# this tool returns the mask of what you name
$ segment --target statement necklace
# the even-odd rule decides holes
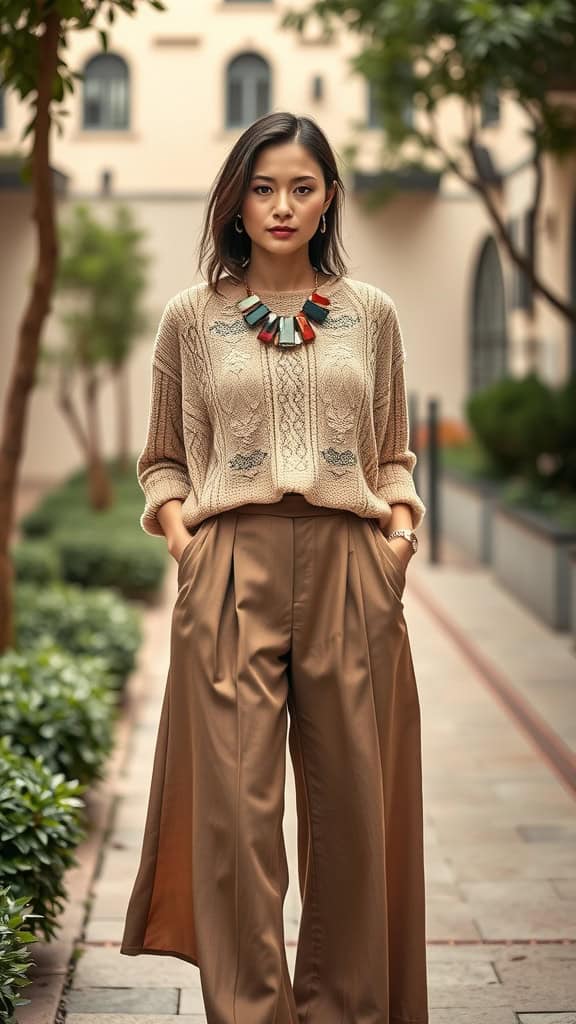
[[[323,323],[329,314],[330,299],[318,293],[318,272],[316,269],[314,291],[304,303],[299,313],[293,316],[284,316],[276,314],[255,294],[251,291],[244,276],[247,297],[237,302],[237,307],[241,312],[246,323],[251,327],[259,326],[258,338],[261,342],[283,347],[292,347],[313,341],[317,337],[309,320]]]

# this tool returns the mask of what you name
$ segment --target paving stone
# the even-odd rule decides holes
[[[159,1024],[156,1015],[140,1014],[129,1014],[101,1013],[94,1014],[74,1013],[66,1016],[66,1024]],[[170,1015],[162,1015],[161,1024],[206,1024],[206,1017],[197,1015]]]
[[[468,940],[477,940],[482,937],[474,921],[470,907],[463,902],[437,903],[427,900],[426,929],[427,941]]]
[[[93,893],[90,914],[90,921],[104,919],[109,920],[124,919],[127,908],[130,893],[125,883],[107,882],[100,880]]]
[[[85,932],[85,943],[115,942],[120,943],[123,935],[124,925],[124,918],[120,916],[114,919],[97,918],[93,915],[88,922]]]
[[[496,941],[500,939],[510,939],[521,940],[534,939],[547,940],[576,939],[576,915],[571,904],[559,901],[555,903],[551,901],[539,904],[527,902],[515,905],[508,901],[503,904],[493,903],[489,904],[471,903],[467,909],[477,923],[481,936],[488,941]]]
[[[576,826],[563,825],[559,824],[545,824],[543,825],[523,825],[517,826],[517,831],[523,840],[531,843],[540,842],[560,842],[573,843],[576,839]]]
[[[466,882],[459,882],[454,888],[463,898],[471,903],[498,903],[501,908],[510,904],[523,904],[530,903],[541,904],[549,901],[552,905],[560,899],[550,880],[522,880],[518,881],[506,879],[502,880]]]
[[[471,960],[467,962],[456,962],[451,959],[428,962],[428,977],[431,985],[444,987],[490,985],[499,986],[498,978],[491,963],[480,960]]]
[[[520,1013],[518,1019],[521,1024],[576,1024],[576,1012],[562,1013],[539,1013],[535,1014],[529,1013]]]
[[[179,989],[129,988],[109,988],[91,988],[70,990],[66,998],[66,1008],[68,1013],[98,1013],[177,1014],[179,1006]]]
[[[520,879],[576,878],[576,850],[567,844],[543,843],[535,844],[490,844],[452,845],[448,860],[454,874],[459,881]]]
[[[201,1014],[205,1012],[204,1003],[201,989],[199,983],[196,987],[182,988],[180,995],[180,1014]]]
[[[438,986],[430,984],[428,990],[428,1000],[430,1010],[438,1011],[442,1009],[455,1011],[481,1009],[482,1013],[487,1013],[487,1024],[492,1024],[489,1014],[493,1010],[497,1012],[505,1008],[511,1011],[515,1008],[508,993],[504,992],[500,985],[470,986]],[[453,1013],[450,1024],[460,1024],[460,1018]]]
[[[127,987],[182,988],[190,985],[192,974],[199,971],[197,967],[175,957],[146,954],[131,956],[119,953],[119,948],[84,948],[82,956],[78,960],[72,983],[72,988],[111,987],[118,988]]]
[[[430,1024],[516,1024],[517,1019],[515,1013],[509,1008],[504,1006],[479,1009],[459,1007],[456,1011],[452,1008],[444,1009],[430,1008]]]
[[[510,957],[495,958],[494,966],[504,988],[515,989],[518,997],[526,1002],[516,1004],[517,1011],[545,1010],[550,1011],[573,1011],[576,1007],[576,950],[572,947],[566,947],[565,959],[542,957],[508,958]],[[532,996],[538,1000],[538,1005],[531,1005]]]
[[[551,884],[561,900],[576,900],[576,879],[551,879]]]

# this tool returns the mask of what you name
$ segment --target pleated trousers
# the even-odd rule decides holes
[[[170,661],[156,744],[140,864],[127,909],[120,953],[172,955],[198,965],[208,1024],[428,1024],[426,962],[420,705],[403,604],[403,565],[375,521],[348,511],[310,505],[301,494],[287,494],[279,503],[244,505],[205,519],[191,536],[178,564],[178,591],[172,615]],[[302,905],[293,983],[289,975],[284,946],[283,907],[289,881],[283,824],[287,740],[295,777],[298,824],[298,880]]]

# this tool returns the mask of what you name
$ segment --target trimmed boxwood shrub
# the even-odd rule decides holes
[[[557,429],[554,396],[551,389],[533,372],[521,378],[505,377],[489,387],[469,397],[466,404],[468,419],[478,439],[494,461],[497,467],[507,473],[524,473],[533,477],[538,475],[537,460],[541,454],[556,451]]]
[[[32,759],[11,751],[9,738],[0,738],[0,885],[9,886],[15,898],[28,897],[33,913],[41,916],[30,919],[30,930],[48,941],[55,937],[58,926],[58,918],[65,906],[66,892],[64,884],[65,871],[78,864],[73,850],[86,837],[83,822],[84,801],[80,798],[86,788],[76,780],[67,780],[62,773],[54,774],[40,758]]]
[[[116,705],[116,697],[110,686],[105,663],[100,659],[72,655],[59,649],[31,650],[20,651],[9,650],[0,656],[0,718],[3,734],[10,737],[15,752],[33,757],[41,756],[51,772],[63,772],[67,778],[89,783],[101,777],[106,759],[113,746],[113,723]]]
[[[67,479],[63,484],[49,492],[33,510],[20,520],[20,528],[25,537],[49,539],[57,555],[62,579],[88,587],[106,586],[115,588],[126,597],[149,600],[155,598],[167,567],[168,555],[165,543],[152,544],[138,523],[143,509],[143,496],[134,471],[121,471],[112,460],[108,465],[113,487],[114,502],[108,510],[93,510],[88,502],[85,472],[81,470]]]
[[[15,587],[15,621],[16,647],[20,650],[55,645],[75,654],[97,655],[105,660],[112,686],[116,689],[121,688],[127,676],[133,669],[142,634],[140,612],[114,593],[105,589],[86,590],[70,584],[58,583],[43,590],[23,582]]]
[[[13,545],[10,553],[14,568],[16,580],[37,583],[46,583],[55,581],[61,577],[61,568],[59,556],[53,545],[48,541],[33,541],[26,540]]]
[[[150,544],[142,530],[131,522],[130,526],[90,529],[84,524],[73,532],[54,533],[52,542],[58,554],[62,578],[69,582],[92,588],[101,586],[118,589],[125,597],[148,597],[157,589],[166,569],[166,546],[161,544]]]
[[[14,1013],[16,1007],[29,1004],[31,999],[21,998],[20,989],[30,984],[31,979],[27,976],[30,968],[34,962],[28,948],[28,944],[38,940],[27,928],[27,913],[28,901],[26,897],[14,898],[9,887],[0,887],[0,1020],[6,1024],[16,1024]]]

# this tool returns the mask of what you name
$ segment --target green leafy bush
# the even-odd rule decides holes
[[[27,944],[38,940],[26,927],[28,902],[26,897],[14,898],[9,887],[2,887],[0,891],[0,1020],[9,1024],[16,1024],[14,1009],[19,1006],[29,1004],[31,1000],[20,997],[19,990],[29,984],[28,972],[33,962]]]
[[[36,650],[31,648],[21,652],[10,650],[0,656],[0,718],[3,734],[10,737],[15,752],[33,757],[41,757],[51,771],[63,773],[67,778],[89,783],[101,777],[103,766],[113,744],[113,723],[116,704],[114,692],[110,688],[105,662],[100,659],[72,655],[57,649]]]
[[[0,739],[0,885],[9,886],[15,898],[28,897],[34,914],[41,915],[30,920],[30,930],[35,934],[40,933],[47,942],[56,936],[59,915],[64,909],[66,894],[64,883],[65,871],[78,863],[73,850],[85,836],[82,820],[84,803],[80,795],[87,789],[76,780],[66,780],[62,773],[53,774],[40,758],[33,759],[14,753],[6,736]]]
[[[56,581],[61,575],[61,567],[58,554],[53,545],[48,541],[25,540],[13,545],[10,552],[15,572],[16,581],[27,581],[35,583],[46,583]]]
[[[576,490],[576,373],[559,389],[556,401],[556,409],[559,438],[558,448],[560,459],[558,470],[555,475],[555,482],[567,484],[571,489]]]
[[[102,586],[116,589],[129,598],[147,597],[156,591],[166,569],[166,548],[161,544],[149,544],[143,532],[139,536],[132,523],[129,527],[114,527],[113,531],[101,527],[97,530],[91,530],[85,525],[73,532],[55,534],[53,540],[62,568],[62,578],[69,582],[92,588]]]
[[[133,668],[142,633],[140,613],[111,591],[104,589],[86,590],[70,584],[58,583],[41,590],[23,582],[15,587],[15,629],[17,650],[27,650],[34,647],[58,646],[73,654],[99,656],[104,659],[113,688],[120,689]]]
[[[143,494],[136,480],[135,469],[126,473],[112,461],[106,464],[113,483],[114,504],[106,510],[94,510],[88,503],[86,479],[84,469],[72,475],[60,486],[50,491],[32,511],[21,519],[20,528],[27,538],[49,538],[58,558],[62,579],[88,587],[108,586],[116,589],[125,596],[149,600],[155,595],[165,573],[168,556],[166,546],[160,543],[152,544],[138,523],[143,509]]]
[[[557,438],[557,428],[553,396],[551,390],[532,372],[523,378],[504,378],[493,385],[469,397],[466,407],[469,422],[477,437],[499,469],[507,473],[525,473],[532,476],[537,475],[537,459],[541,454],[554,451]]]

